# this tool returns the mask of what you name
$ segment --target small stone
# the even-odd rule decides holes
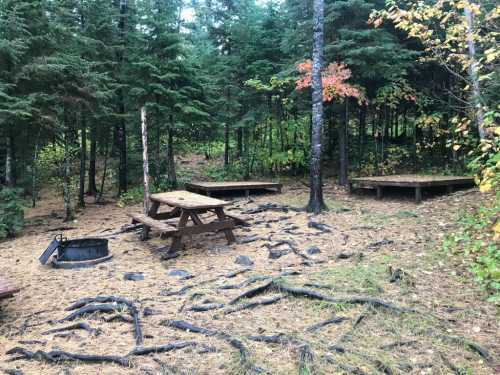
[[[313,246],[309,247],[306,251],[309,255],[313,255],[316,254],[321,253],[321,249],[320,251],[319,247],[315,246]]]
[[[124,274],[124,279],[126,280],[133,281],[137,281],[144,280],[144,276],[142,272],[129,272]]]
[[[172,269],[168,274],[169,276],[180,277],[183,279],[186,279],[194,277],[186,271],[184,270],[176,269]]]
[[[268,259],[278,259],[283,256],[288,254],[289,253],[288,250],[281,250],[273,249],[269,249]]]
[[[247,256],[243,255],[236,256],[235,263],[238,264],[245,266],[251,266],[255,263]]]

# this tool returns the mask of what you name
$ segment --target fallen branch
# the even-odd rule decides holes
[[[56,350],[48,352],[40,351],[33,352],[20,347],[14,347],[5,353],[9,355],[19,355],[12,360],[22,359],[43,361],[51,363],[68,362],[102,363],[114,363],[121,366],[130,367],[130,361],[127,357],[108,355],[99,355],[72,353]]]
[[[103,330],[91,328],[89,324],[81,322],[79,323],[73,324],[69,326],[58,328],[53,329],[43,332],[42,335],[47,335],[49,334],[61,332],[73,330],[84,330],[88,332],[97,336],[98,335],[102,333],[102,331]]]

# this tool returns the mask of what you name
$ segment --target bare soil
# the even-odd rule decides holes
[[[297,181],[285,181],[283,194],[252,195],[251,202],[240,196],[229,197],[234,214],[270,203],[278,204],[277,209],[252,214],[252,226],[234,230],[241,243],[258,236],[258,240],[227,246],[223,233],[198,235],[185,240],[185,247],[177,258],[162,261],[163,247],[169,243],[154,233],[148,242],[140,242],[137,232],[109,235],[129,222],[126,211],[140,211],[140,206],[120,208],[112,201],[105,205],[88,204],[73,223],[62,223],[61,199],[46,192],[38,207],[27,211],[29,224],[21,237],[0,243],[2,258],[0,273],[23,288],[13,299],[0,301],[0,369],[16,369],[25,374],[237,374],[256,372],[256,367],[273,374],[378,374],[493,374],[499,371],[500,341],[498,311],[493,304],[487,303],[459,257],[441,251],[441,241],[455,226],[454,222],[460,213],[479,204],[481,195],[475,190],[460,191],[448,196],[436,196],[416,206],[410,197],[389,197],[377,202],[372,194],[348,195],[331,181],[326,181],[325,192],[329,212],[315,217],[294,210],[278,209],[283,205],[302,208],[307,202],[307,187]],[[69,324],[57,322],[69,313],[64,309],[79,298],[100,296],[122,296],[139,307],[145,347],[192,340],[197,344],[169,352],[130,357],[130,367],[106,363],[91,364],[76,362],[49,363],[40,359],[8,361],[14,357],[4,353],[15,347],[43,351],[60,350],[72,353],[126,356],[135,346],[132,323],[124,321],[105,322],[109,314],[96,313],[76,320],[103,332],[99,335],[80,330],[48,334],[42,333]],[[69,238],[108,235],[113,261],[87,269],[59,270],[39,264],[38,257],[59,231]],[[418,311],[401,313],[371,304],[320,301],[274,289],[229,305],[231,300],[246,291],[265,284],[271,280],[276,284],[298,287],[335,298],[367,297],[379,299],[399,307]],[[211,335],[183,331],[169,326],[166,320],[180,320],[217,332]],[[230,309],[277,295],[285,296],[275,303],[229,313]],[[234,262],[238,255],[248,256],[254,263],[249,270],[231,277],[230,273],[246,268]],[[284,334],[278,343],[255,342],[250,336],[269,336]],[[240,341],[246,349],[247,359],[242,363],[239,349],[228,340],[229,336]],[[312,331],[310,327],[331,317],[346,318]],[[489,361],[478,354],[468,342],[474,342],[489,351]],[[145,280],[133,281],[123,279],[126,272],[142,272]],[[187,271],[193,278],[184,278],[168,275],[174,269]],[[191,311],[192,306],[211,306],[216,308],[203,312]],[[283,253],[278,259],[270,259],[268,247]],[[293,241],[295,252],[286,244],[275,246],[281,240]],[[310,225],[311,221],[328,226],[322,231]],[[306,250],[316,245],[321,252],[309,255]],[[128,312],[120,309],[119,314],[127,319]],[[186,286],[185,293],[173,294]]]

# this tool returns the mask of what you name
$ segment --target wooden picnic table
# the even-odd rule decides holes
[[[1,277],[0,278],[0,299],[7,298],[12,296],[16,293],[19,292],[20,289],[14,286],[9,282]]]
[[[152,228],[160,231],[163,237],[172,237],[172,243],[168,253],[174,253],[182,247],[182,237],[186,235],[190,235],[208,232],[224,231],[227,240],[230,245],[236,240],[232,231],[235,225],[233,218],[224,212],[224,208],[229,202],[186,191],[171,191],[173,192],[160,193],[151,195],[151,207],[147,215],[143,214],[130,214],[134,223],[143,223],[143,228],[141,239],[146,240]],[[210,222],[203,222],[199,215],[212,211],[216,215],[216,219]],[[161,204],[168,206],[171,210],[164,212],[159,212]],[[192,225],[187,225],[191,218]]]

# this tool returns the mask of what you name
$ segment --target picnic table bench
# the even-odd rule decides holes
[[[0,277],[0,299],[7,298],[12,296],[16,293],[19,292],[20,289],[14,286],[4,279]]]
[[[168,252],[173,253],[182,248],[182,237],[186,235],[190,235],[208,232],[224,231],[227,240],[229,244],[234,242],[235,238],[232,230],[236,222],[243,221],[245,219],[233,217],[224,212],[224,208],[229,202],[201,195],[186,191],[171,191],[173,192],[160,193],[151,195],[151,206],[147,214],[140,214],[132,213],[128,215],[132,217],[132,223],[141,223],[143,226],[141,237],[142,240],[147,240],[151,228],[161,232],[162,237],[172,237],[172,243]],[[209,212],[215,213],[216,219],[210,222],[203,222],[199,215]],[[171,210],[164,212],[159,212],[160,205],[167,205]],[[193,225],[187,225],[190,218]]]

